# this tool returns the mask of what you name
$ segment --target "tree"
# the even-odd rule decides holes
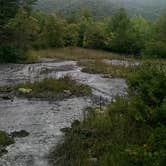
[[[7,26],[9,30],[13,32],[13,43],[15,43],[16,47],[20,48],[24,50],[26,50],[31,44],[34,40],[36,40],[37,33],[39,29],[38,25],[38,21],[33,17],[28,14],[28,12],[23,9],[20,9],[16,15],[16,17],[10,20]]]
[[[65,29],[65,33],[64,40],[65,46],[77,46],[79,37],[79,25],[75,24],[71,24],[67,25]]]
[[[143,57],[148,58],[166,58],[166,12],[164,12],[159,18],[156,24],[154,24],[154,26],[150,29],[153,29],[151,36],[151,39],[146,42],[145,48],[143,52]]]
[[[27,43],[27,35],[25,39],[22,39],[26,36],[24,35],[28,32],[25,24],[30,25],[33,21],[27,22],[27,17],[29,20],[30,12],[30,7],[35,0],[24,0],[26,1],[20,0],[0,0],[0,62],[14,62],[19,61],[23,59],[24,51],[25,48]],[[24,10],[27,14],[28,11],[28,15],[22,12],[23,13],[19,12]],[[27,27],[30,28],[28,25]],[[26,28],[25,29],[25,30],[22,29]],[[31,29],[28,30],[31,31]]]
[[[2,44],[7,41],[10,36],[11,36],[11,33],[9,33],[5,26],[11,18],[14,18],[18,10],[19,6],[19,1],[21,0],[0,0],[0,44]]]
[[[0,0],[0,25],[2,26],[6,24],[9,20],[10,19],[14,17],[15,17],[15,16],[17,12],[19,7],[19,1],[21,0]]]
[[[41,34],[41,38],[43,47],[63,47],[64,45],[64,33],[65,35],[64,30],[65,26],[64,21],[60,19],[53,15],[48,15],[43,30]]]
[[[93,23],[93,19],[90,15],[86,14],[87,15],[83,14],[85,15],[81,16],[81,19],[79,23],[78,22],[79,28],[79,35],[78,46],[83,47],[84,47],[84,43],[86,36],[86,32],[89,26]]]
[[[157,39],[162,41],[166,43],[166,10],[159,18],[156,25],[156,31]]]
[[[112,32],[113,34],[112,43],[111,41],[110,49],[114,51],[123,53],[132,54],[139,54],[140,52],[141,47],[139,41],[138,36],[138,32],[136,28],[134,28],[134,26],[131,20],[128,16],[125,10],[123,9],[121,9],[113,16],[111,21],[109,25],[108,23],[109,28],[106,28],[110,30],[107,32]]]
[[[106,43],[107,37],[107,35],[105,29],[105,24],[100,22],[97,22],[89,25],[85,34],[84,45],[84,47],[91,48],[104,49],[106,46],[105,41]]]

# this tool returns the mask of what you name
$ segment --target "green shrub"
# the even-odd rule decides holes
[[[143,52],[143,57],[146,58],[166,58],[166,43],[165,43],[161,41],[150,41],[152,42],[148,42],[145,47],[145,50]]]
[[[18,62],[18,63],[24,60],[25,58],[25,56],[23,55],[25,55],[23,50],[20,49],[13,45],[7,44],[9,45],[1,45],[0,48],[0,63],[14,63]]]
[[[132,99],[131,103],[135,110],[140,110],[136,112],[134,113],[136,114],[140,113],[143,119],[153,123],[153,125],[160,123],[165,123],[166,119],[166,113],[165,109],[166,101],[166,69],[165,65],[153,65],[149,63],[142,65],[136,73],[132,74],[129,78],[128,85],[129,83],[130,94],[132,94]]]
[[[0,131],[0,146],[7,146],[13,143],[13,141],[9,136],[8,134],[2,131]]]

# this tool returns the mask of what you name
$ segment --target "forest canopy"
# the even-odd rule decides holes
[[[35,0],[28,0],[24,1],[20,0],[0,0],[1,7],[0,8],[1,12],[0,17],[1,26],[0,27],[0,62],[20,62],[26,59],[25,53],[30,49],[54,48],[76,46],[85,48],[102,49],[119,53],[123,53],[133,55],[137,57],[166,58],[166,16],[165,12],[159,16],[156,22],[151,21],[141,16],[133,16],[132,18],[124,8],[117,9],[112,16],[96,19],[88,9],[83,9],[72,13],[66,16],[57,12],[53,13],[46,13],[39,10],[34,10],[34,5],[38,2]]]

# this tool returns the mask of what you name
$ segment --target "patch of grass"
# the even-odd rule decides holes
[[[0,131],[0,156],[2,156],[4,152],[5,154],[7,151],[5,149],[6,147],[14,143],[14,141],[8,134],[3,131]]]
[[[91,94],[91,89],[89,86],[79,83],[72,79],[68,76],[65,76],[65,77],[57,79],[45,79],[40,82],[30,83],[18,84],[15,88],[18,95],[22,95],[31,98],[45,98],[60,99],[73,96],[78,96],[76,97],[83,96],[87,96]],[[22,88],[26,90],[27,89],[31,91],[27,93],[25,93],[19,92],[20,87],[22,90]]]
[[[27,57],[29,57],[27,60],[27,62],[35,62],[40,58],[55,58],[68,60],[72,60],[89,59],[126,59],[126,58],[130,59],[130,56],[128,56],[124,54],[118,54],[105,51],[89,49],[85,49],[76,47],[71,47],[67,48],[52,49],[38,50],[31,50],[27,53]]]
[[[164,66],[165,65],[166,67],[166,60],[164,59],[144,59],[143,58],[142,63],[146,64],[155,65],[163,65]]]
[[[79,64],[80,65],[83,67],[82,71],[85,72],[91,73],[94,74],[104,74],[104,76],[112,78],[125,78],[134,71],[136,70],[136,66],[128,66],[128,67],[121,65],[117,65],[107,64],[105,63],[101,60],[95,60],[93,61],[80,61]]]

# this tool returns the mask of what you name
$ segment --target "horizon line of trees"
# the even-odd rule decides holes
[[[141,16],[130,18],[125,10],[126,9],[120,9],[111,17],[106,17],[103,19],[95,20],[86,9],[72,14],[66,17],[56,14],[47,14],[36,10],[32,10],[32,6],[35,2],[35,0],[0,0],[0,62],[19,62],[25,59],[25,52],[29,49],[43,49],[53,47],[63,47],[76,46],[86,48],[101,49],[120,53],[131,54],[137,57],[160,58],[166,58],[166,12],[159,17],[158,21],[154,23],[147,20]]]

